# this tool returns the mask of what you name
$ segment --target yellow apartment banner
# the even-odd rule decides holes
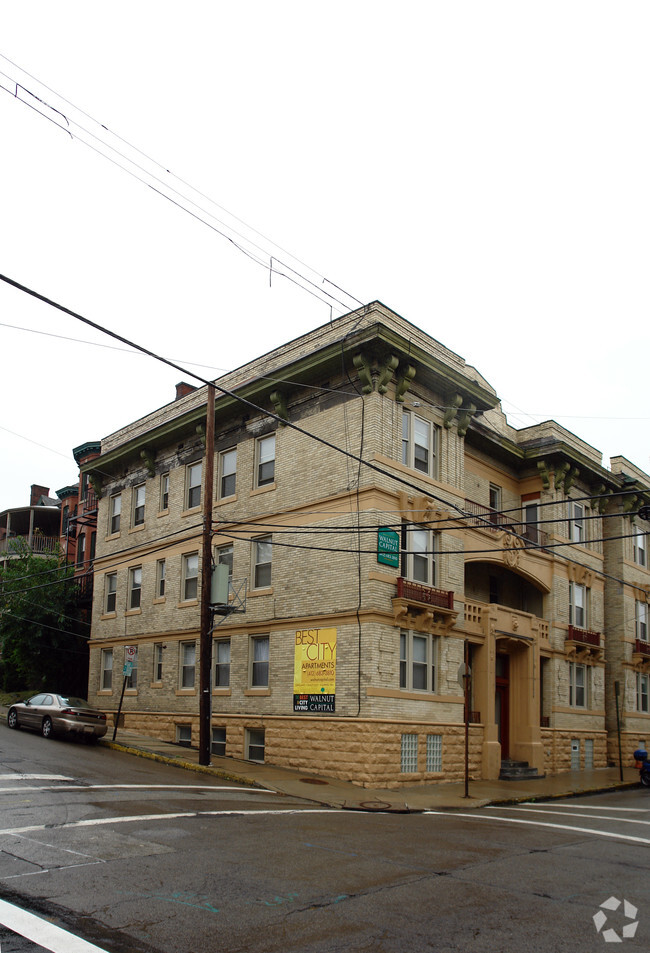
[[[335,713],[336,641],[337,639],[337,628],[296,630],[294,665],[294,711],[310,713]]]

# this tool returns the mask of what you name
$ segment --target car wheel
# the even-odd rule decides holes
[[[17,729],[20,727],[16,710],[14,709],[10,709],[7,716],[7,724],[10,729]]]
[[[46,716],[42,721],[41,730],[42,736],[45,738],[50,738],[52,735],[52,722],[50,718]]]
[[[650,787],[650,773],[646,772],[643,772],[640,777],[641,784],[646,787]]]

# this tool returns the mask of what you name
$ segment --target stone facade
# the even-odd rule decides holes
[[[211,697],[214,752],[353,780],[364,786],[391,786],[463,777],[465,753],[464,658],[471,660],[469,760],[471,777],[496,777],[505,758],[527,761],[542,772],[603,765],[612,757],[610,663],[624,689],[629,740],[650,724],[648,712],[637,711],[638,643],[630,638],[629,613],[648,587],[647,568],[631,562],[623,601],[615,599],[613,548],[631,545],[629,525],[647,493],[648,478],[620,463],[617,472],[606,470],[597,451],[552,422],[518,431],[508,425],[495,393],[474,367],[377,302],[285,345],[216,381],[214,495],[211,532],[214,562],[231,566],[228,609],[214,618]],[[85,468],[99,496],[89,698],[115,717],[120,699],[127,648],[137,650],[122,701],[123,723],[184,743],[198,743],[206,388],[180,388],[177,400],[102,441],[101,456]],[[621,486],[632,477],[640,484],[633,508],[618,514]],[[318,714],[300,709],[299,694],[318,707],[319,691],[326,700]],[[395,547],[397,566],[379,552],[388,539]],[[620,638],[611,611],[628,621]]]

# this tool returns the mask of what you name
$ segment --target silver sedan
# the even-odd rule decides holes
[[[46,739],[55,734],[73,733],[91,742],[104,736],[107,730],[106,714],[90,706],[86,700],[76,697],[51,693],[40,693],[23,702],[13,704],[8,711],[7,720],[8,727],[14,729],[26,727],[39,731]]]

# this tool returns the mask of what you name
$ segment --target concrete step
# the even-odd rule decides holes
[[[502,761],[499,779],[508,781],[541,779],[545,776],[539,774],[537,768],[531,768],[528,762],[520,761],[515,761],[511,759],[506,759]]]

